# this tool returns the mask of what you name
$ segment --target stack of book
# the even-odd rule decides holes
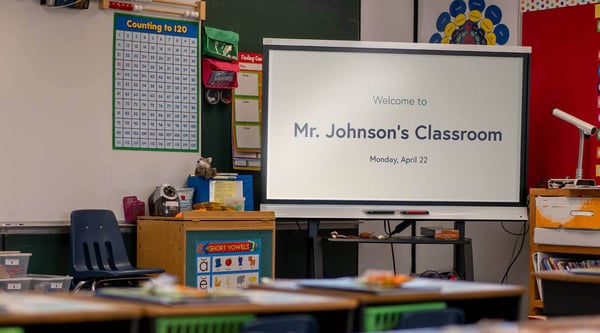
[[[443,227],[421,227],[421,235],[426,237],[430,237],[436,239],[459,239],[459,230],[451,228]]]
[[[596,258],[583,258],[576,256],[571,257],[563,255],[556,255],[551,253],[541,252],[533,252],[532,257],[533,266],[535,272],[548,271],[555,271],[559,270],[564,271],[569,271],[573,269],[586,268],[596,268],[600,267],[600,259]],[[536,281],[541,301],[543,298],[541,279],[537,278]]]

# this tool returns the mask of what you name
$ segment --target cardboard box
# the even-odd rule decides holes
[[[600,198],[596,197],[550,197],[538,196],[536,198],[535,227],[552,228],[592,229],[600,229]]]
[[[441,227],[421,227],[421,235],[427,237],[438,239],[459,239],[459,230],[451,228]]]

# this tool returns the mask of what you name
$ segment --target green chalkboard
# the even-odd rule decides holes
[[[215,27],[220,29],[236,31],[240,34],[239,50],[246,52],[262,53],[262,37],[279,38],[331,39],[348,40],[358,40],[360,36],[360,0],[259,0],[251,1],[229,0],[207,1],[206,25]]]
[[[262,53],[262,38],[287,38],[345,40],[360,40],[360,0],[257,0],[253,1],[241,0],[216,0],[206,2],[206,19],[203,24],[211,27],[238,32],[240,38],[239,45],[239,52]],[[201,152],[203,156],[213,157],[213,165],[221,172],[235,172],[232,167],[231,118],[231,106],[223,104],[210,105],[202,98]],[[254,199],[254,207],[259,207],[260,192],[260,172],[239,172],[253,175]],[[204,88],[201,95],[204,96]]]

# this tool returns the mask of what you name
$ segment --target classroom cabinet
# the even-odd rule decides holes
[[[222,288],[241,288],[258,283],[261,277],[273,277],[275,258],[275,217],[273,212],[208,212],[191,211],[183,213],[183,218],[161,217],[137,217],[137,266],[142,267],[163,267],[167,273],[176,277],[178,283],[207,290]]]
[[[529,261],[529,315],[544,315],[544,306],[536,278],[533,273],[535,270],[535,263],[533,257],[533,253],[540,252],[556,256],[571,257],[580,260],[600,257],[600,237],[600,230],[591,228],[587,230],[575,229],[569,230],[569,225],[578,220],[574,219],[565,220],[561,226],[549,226],[547,221],[538,221],[542,207],[536,205],[537,198],[546,197],[554,198],[558,199],[571,197],[576,198],[590,198],[590,202],[594,203],[600,199],[600,190],[596,188],[550,189],[535,188],[530,190],[530,204],[529,217],[530,223],[529,242],[530,246]],[[551,243],[551,241],[542,241],[540,234],[550,232],[561,232],[565,235],[570,235],[582,236],[582,241],[569,241],[567,237],[563,237],[555,243]],[[569,210],[565,212],[555,211],[559,215],[572,215],[572,207],[557,204],[549,208],[556,209],[562,209]],[[594,221],[600,225],[600,220],[589,215],[590,220]],[[596,245],[594,239],[599,239]],[[590,238],[593,242],[587,242]],[[536,236],[536,229],[539,234]],[[591,207],[585,207],[586,210]]]

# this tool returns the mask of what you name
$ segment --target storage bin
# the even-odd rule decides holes
[[[20,291],[25,291],[29,290],[30,282],[30,278],[24,277],[20,278],[16,278],[0,279],[0,290],[3,290],[7,292]]]
[[[54,275],[34,274],[30,274],[26,276],[30,279],[30,290],[45,292],[64,291],[69,291],[71,286],[72,276]]]
[[[202,58],[202,81],[205,87],[217,89],[229,89],[238,87],[237,73],[238,73],[240,69],[238,63],[231,63],[220,60],[208,58]]]
[[[214,315],[198,317],[166,317],[156,318],[155,323],[155,333],[188,332],[208,332],[231,333],[237,333],[241,330],[242,325],[256,318],[254,314],[235,314],[233,315]]]
[[[230,61],[238,61],[238,51],[239,35],[237,32],[218,29],[213,27],[203,26],[201,33],[201,46],[202,54],[209,57]]]
[[[27,273],[28,266],[31,253],[0,253],[0,277],[5,278],[10,278],[25,277]]]
[[[15,327],[9,326],[11,327],[0,327],[0,333],[23,333],[25,332],[24,328],[20,327]]]
[[[597,217],[600,213],[600,198],[596,197],[564,196],[537,196],[535,199],[536,209],[535,213],[536,223],[536,227],[564,229],[577,229],[600,230],[600,222]]]
[[[401,317],[404,313],[418,311],[443,309],[447,307],[445,302],[428,302],[426,303],[405,304],[395,305],[369,306],[364,309],[363,330],[365,332],[370,332],[391,330],[395,329],[398,325]]]

